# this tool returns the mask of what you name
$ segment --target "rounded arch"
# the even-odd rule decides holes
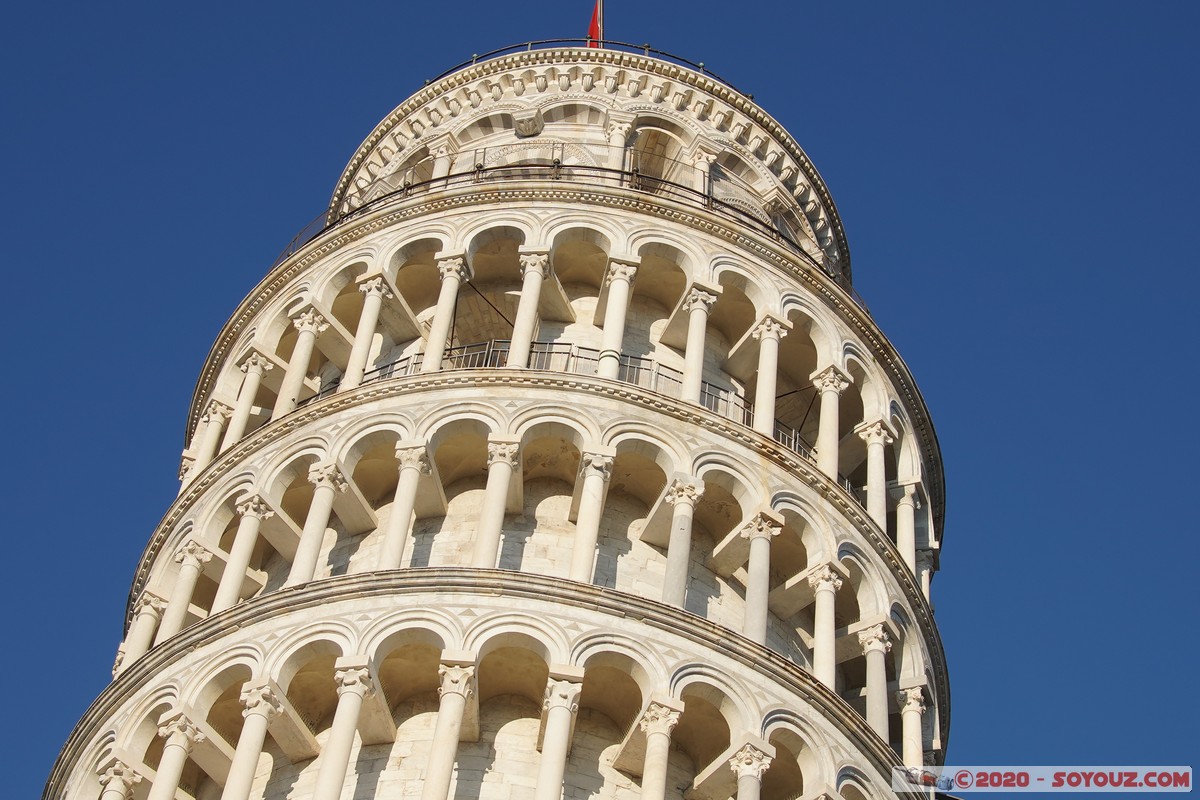
[[[853,765],[846,764],[841,766],[838,770],[835,782],[835,787],[840,795],[847,800],[867,800],[873,796],[870,788],[871,782],[867,775],[857,767]]]
[[[667,671],[660,655],[639,641],[618,633],[607,631],[591,631],[580,636],[572,645],[568,663],[582,667],[586,670],[590,664],[604,663],[609,664],[620,663],[637,684],[644,700],[666,683]]]
[[[812,341],[816,353],[818,369],[832,364],[840,366],[843,362],[843,354],[838,352],[838,344],[840,337],[836,332],[836,327],[809,297],[799,292],[785,292],[780,299],[778,308],[781,315],[793,323],[792,336],[804,330]],[[792,318],[797,314],[803,321],[803,325],[797,324]]]
[[[181,693],[181,701],[205,716],[215,700],[230,687],[244,682],[262,674],[265,657],[264,648],[256,642],[250,642],[237,645],[222,653],[204,669],[188,680]]]
[[[668,690],[671,696],[685,700],[688,693],[708,700],[716,707],[732,732],[738,732],[758,727],[751,722],[758,717],[745,702],[752,695],[746,687],[733,683],[729,677],[708,664],[690,663],[676,668],[669,679]]]
[[[819,505],[810,501],[795,490],[789,489],[777,490],[771,497],[769,507],[781,515],[789,527],[798,528],[808,559],[807,567],[827,562],[836,551],[836,540],[828,520]]]
[[[293,632],[279,641],[268,655],[264,667],[265,673],[279,684],[286,692],[298,670],[315,657],[337,658],[354,652],[354,644],[358,638],[357,633],[350,625],[336,620],[326,620]]]
[[[434,608],[412,608],[394,612],[373,622],[362,633],[361,638],[363,651],[377,662],[393,649],[408,643],[422,643],[439,649],[462,649],[463,632],[460,622],[454,615]]]
[[[548,619],[508,612],[502,612],[480,618],[468,628],[464,636],[464,648],[477,653],[480,661],[489,653],[502,647],[520,647],[534,652],[547,664],[566,663],[570,652],[567,635],[561,627]]]
[[[544,405],[539,403],[522,409],[510,420],[510,427],[514,435],[521,439],[522,448],[532,440],[546,436],[558,437],[570,442],[581,452],[601,439],[600,431],[590,413],[586,410],[560,405]]]
[[[337,462],[343,465],[346,471],[352,473],[365,454],[381,446],[393,445],[397,442],[411,438],[414,425],[407,413],[395,410],[376,413],[362,419],[352,420],[346,428],[338,432],[330,447],[330,451]]]
[[[142,757],[158,737],[159,718],[165,713],[179,704],[179,687],[173,680],[156,688],[132,708],[119,733],[117,739],[121,746],[135,756]]]
[[[829,739],[822,731],[801,715],[788,708],[780,706],[768,709],[762,718],[761,737],[767,741],[782,740],[795,757],[803,777],[805,787],[828,785],[832,766],[827,755],[830,751]]]
[[[448,407],[437,407],[432,409],[423,417],[416,420],[416,436],[429,442],[430,450],[435,451],[447,438],[470,431],[484,436],[497,435],[506,432],[505,415],[502,410],[490,404],[479,401],[456,403]]]
[[[686,448],[672,435],[662,429],[648,424],[630,420],[618,420],[603,431],[600,437],[601,444],[616,449],[617,455],[636,453],[653,462],[668,476],[682,467],[687,461],[684,455]]]
[[[850,578],[849,582],[858,607],[859,619],[873,618],[884,615],[890,608],[882,579],[875,565],[865,552],[855,542],[841,541],[837,551],[837,560],[845,566]]]

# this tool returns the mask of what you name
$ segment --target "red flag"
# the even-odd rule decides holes
[[[596,0],[596,2],[587,35],[589,48],[599,48],[601,40],[603,42],[603,0]]]

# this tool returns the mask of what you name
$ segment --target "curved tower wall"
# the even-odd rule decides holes
[[[709,77],[663,60],[609,50],[548,49],[480,62],[429,85],[386,118],[352,157],[317,231],[298,239],[226,323],[203,369],[189,418],[180,494],[152,536],[136,575],[113,681],[77,726],[50,778],[45,797],[65,800],[310,798],[709,798],[888,797],[891,766],[940,763],[950,719],[945,661],[928,602],[943,507],[941,463],[926,410],[908,371],[854,294],[842,226],[822,180],[790,136],[747,98]]]

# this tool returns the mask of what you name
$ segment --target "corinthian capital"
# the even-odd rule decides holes
[[[606,481],[610,478],[614,458],[609,455],[585,452],[581,454],[580,469],[580,475],[585,479],[596,475]]]
[[[753,540],[757,538],[764,538],[769,540],[780,533],[782,529],[776,522],[762,512],[752,517],[742,529],[739,534],[741,537]]]
[[[359,284],[358,290],[366,296],[378,296],[387,299],[393,296],[382,277],[375,277]]]
[[[543,709],[566,708],[573,714],[577,711],[579,698],[582,688],[581,683],[564,680],[552,680],[548,683],[543,704]]]
[[[176,552],[173,559],[178,563],[188,565],[199,566],[212,560],[213,554],[202,545],[192,539],[187,539]]]
[[[831,366],[813,375],[814,386],[821,392],[834,392],[839,394],[851,385],[849,377],[841,370],[835,366]]]
[[[836,592],[842,586],[843,582],[842,578],[828,565],[822,565],[812,572],[807,579],[810,586],[814,591],[829,590]]]
[[[488,449],[487,464],[489,467],[495,463],[506,463],[514,469],[519,468],[519,443],[488,443]]]
[[[243,517],[250,516],[263,520],[273,517],[274,513],[260,495],[254,494],[244,497],[236,506],[236,510],[239,516]]]
[[[611,261],[606,276],[606,284],[610,284],[615,281],[620,280],[631,284],[635,278],[638,268],[636,264],[616,261]]]
[[[245,373],[256,372],[259,374],[263,374],[274,368],[274,364],[267,358],[257,353],[251,353],[243,362],[240,367],[241,371]]]
[[[134,605],[134,615],[140,615],[147,612],[156,615],[162,614],[166,607],[166,602],[162,599],[148,592],[143,592]]]
[[[753,339],[761,341],[766,340],[779,340],[783,338],[787,335],[787,330],[785,326],[781,321],[767,317],[755,326],[752,332]]]
[[[538,273],[543,277],[547,276],[549,268],[549,253],[528,253],[519,255],[519,261],[521,265],[522,276],[532,271]]]
[[[714,303],[716,299],[716,295],[709,293],[697,288],[692,288],[688,293],[682,307],[688,312],[701,309],[707,312]]]
[[[228,405],[216,400],[212,400],[207,408],[204,418],[209,424],[217,424],[222,425],[233,415],[233,408]]]
[[[282,711],[282,702],[268,682],[245,686],[239,695],[243,706],[243,716],[247,717],[252,714],[257,714],[269,720]]]
[[[675,479],[665,495],[665,501],[673,505],[681,502],[694,506],[702,497],[704,490],[700,484]]]
[[[395,453],[401,470],[408,469],[416,469],[422,474],[430,474],[432,469],[426,445],[407,445],[401,444],[396,447]]]
[[[772,758],[762,751],[750,744],[746,744],[735,753],[728,763],[738,778],[749,776],[761,781],[763,774],[771,764]]]
[[[657,733],[670,734],[680,719],[680,712],[659,703],[651,702],[638,723],[640,730],[646,734]]]
[[[365,696],[373,691],[373,685],[368,667],[363,666],[350,666],[336,669],[334,676],[339,696],[346,691],[360,692]]]
[[[312,465],[308,473],[308,480],[316,487],[329,487],[337,491],[343,491],[349,486],[337,465],[331,462]]]
[[[142,776],[137,773],[127,764],[118,758],[113,757],[101,764],[97,770],[99,780],[104,791],[116,791],[127,797],[133,786],[141,782]]]
[[[876,650],[880,650],[885,653],[889,652],[892,648],[892,642],[890,636],[884,629],[882,624],[876,624],[858,633],[858,639],[865,653]]]
[[[894,438],[887,426],[882,420],[862,425],[857,430],[858,436],[864,440],[868,446],[875,444],[881,444],[886,445],[893,442]]]
[[[194,744],[205,740],[205,736],[200,732],[197,726],[179,710],[169,717],[160,720],[160,726],[158,730],[158,735],[167,740],[167,744],[171,744],[182,747],[189,752]]]
[[[475,690],[475,667],[471,665],[457,665],[441,664],[439,668],[440,685],[438,691],[439,697],[448,693],[460,695],[464,698],[470,698]]]
[[[437,266],[440,275],[443,280],[449,277],[461,280],[467,277],[467,266],[463,257],[452,257],[439,260]]]
[[[301,313],[292,320],[295,327],[300,333],[309,332],[314,334],[319,334],[328,328],[329,324],[324,317],[314,310],[310,309]]]
[[[923,698],[923,690],[920,686],[908,689],[904,689],[897,692],[896,696],[902,712],[908,712],[915,711],[919,714],[923,714],[926,709]]]

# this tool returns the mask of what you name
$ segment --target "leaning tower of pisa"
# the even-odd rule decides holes
[[[928,600],[944,509],[940,454],[926,408],[908,370],[854,291],[844,232],[826,186],[793,137],[748,97],[700,66],[645,48],[550,42],[497,51],[431,81],[381,121],[350,159],[322,216],[294,240],[223,325],[201,372],[188,416],[180,492],[151,536],[135,574],[113,679],[73,731],[47,783],[46,800],[584,800],[784,800],[889,798],[892,767],[941,762],[950,714],[946,664]]]

